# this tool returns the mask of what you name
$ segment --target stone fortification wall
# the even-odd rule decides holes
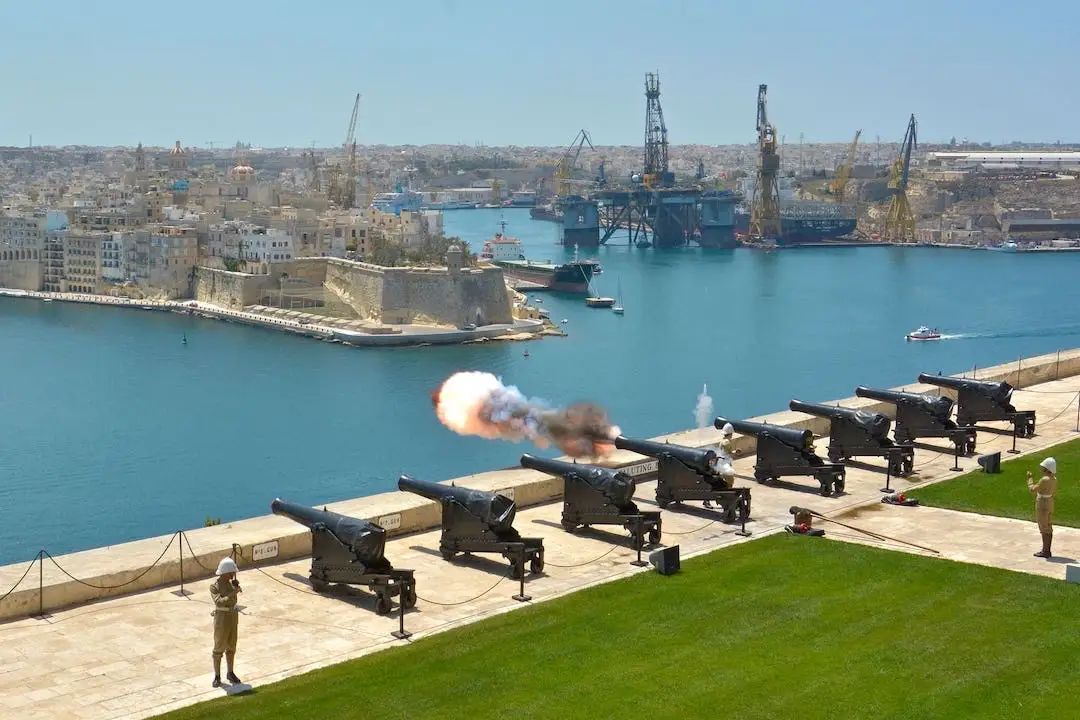
[[[512,310],[501,269],[494,267],[453,271],[443,268],[389,268],[346,260],[327,259],[326,285],[354,309],[361,317],[389,324],[424,323],[459,326],[471,323],[479,325],[513,322]]]
[[[311,532],[298,524],[279,516],[269,515],[186,532],[185,557],[181,564],[175,544],[151,571],[146,571],[174,537],[164,536],[58,557],[59,564],[88,585],[73,581],[50,564],[43,566],[41,592],[38,586],[36,568],[0,603],[0,620],[36,614],[41,607],[46,611],[155,588],[208,578],[220,558],[239,546],[238,563],[241,569],[303,557],[310,553]],[[440,505],[406,492],[389,492],[328,505],[332,511],[375,522],[387,528],[390,537],[438,528],[440,521]],[[563,479],[516,467],[455,479],[457,485],[506,493],[521,508],[561,499]],[[1018,388],[1080,375],[1080,348],[984,369],[974,374],[978,379],[1007,381]],[[616,467],[644,480],[655,474],[656,460],[621,450],[601,465]],[[784,410],[749,420],[810,429],[817,435],[826,434],[828,421]],[[711,426],[703,429],[686,430],[651,439],[700,448],[716,448],[721,434]],[[0,567],[0,588],[11,588],[27,570],[28,562]],[[859,398],[849,398],[839,401],[842,406],[870,409],[892,415],[893,406]],[[277,554],[264,560],[253,560],[253,547],[276,542]],[[734,446],[742,455],[753,452],[755,439],[736,434]],[[912,383],[896,390],[938,394],[939,387]],[[198,560],[187,552],[188,541]],[[112,586],[133,581],[121,588],[96,586]]]
[[[228,309],[239,310],[246,306],[256,303],[262,289],[268,286],[271,276],[249,274],[199,266],[196,270],[195,287],[195,300]]]
[[[19,290],[38,291],[42,289],[43,268],[40,260],[22,260],[0,259],[0,287]]]

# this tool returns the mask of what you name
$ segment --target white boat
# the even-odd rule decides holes
[[[937,340],[941,339],[941,335],[936,329],[932,330],[925,326],[920,326],[916,331],[906,334],[906,340],[911,341],[920,341]]]
[[[624,313],[624,308],[621,302],[621,277],[618,282],[617,299],[616,304],[612,307],[613,313],[621,315]]]

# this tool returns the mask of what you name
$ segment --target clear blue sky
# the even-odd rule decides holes
[[[153,145],[250,142],[258,146],[334,146],[343,141],[354,95],[362,93],[357,139],[362,144],[460,143],[566,145],[583,126],[597,144],[642,144],[644,129],[643,74],[659,70],[663,105],[671,143],[723,144],[754,141],[756,85],[768,83],[770,116],[787,141],[847,142],[859,127],[865,140],[900,141],[911,112],[915,112],[924,141],[943,141],[954,135],[980,141],[1080,141],[1079,0],[914,0],[891,2],[834,0],[761,2],[709,0],[372,0],[134,2],[130,0],[6,0],[0,9],[4,40],[0,45],[0,145],[50,144]]]

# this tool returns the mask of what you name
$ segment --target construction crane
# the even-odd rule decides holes
[[[356,151],[355,132],[358,115],[358,108],[361,94],[357,93],[343,146],[344,150],[344,161],[335,176],[331,179],[330,200],[343,209],[349,209],[355,206],[356,180]]]
[[[844,202],[845,191],[854,165],[857,146],[861,133],[861,129],[856,132],[853,140],[849,146],[844,163],[838,168],[833,182],[831,188],[831,193],[834,197],[837,203],[840,204]]]
[[[669,147],[667,131],[660,102],[659,73],[646,73],[645,93],[647,102],[645,135],[644,162],[642,180],[647,189],[658,186],[672,184],[673,179],[669,171],[668,151]]]
[[[908,186],[911,153],[917,144],[917,128],[915,116],[911,114],[900,153],[892,165],[890,172],[889,189],[891,198],[881,237],[887,242],[915,242],[915,220],[906,193]]]
[[[553,174],[553,181],[556,196],[565,197],[571,194],[570,182],[570,172],[575,166],[585,143],[589,146],[591,150],[596,151],[587,130],[581,128],[562,156],[555,164]]]
[[[759,150],[757,162],[757,173],[751,207],[751,215],[749,225],[749,236],[754,240],[777,239],[781,232],[778,181],[780,166],[780,160],[777,153],[776,128],[768,121],[766,103],[767,84],[759,84],[757,107],[757,129],[759,141]]]

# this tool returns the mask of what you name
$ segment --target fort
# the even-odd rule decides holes
[[[273,274],[251,274],[205,267],[196,268],[194,294],[197,301],[223,308],[237,310],[263,303],[264,297],[284,308],[292,306],[294,297],[302,308],[313,295],[320,296],[320,302],[345,308],[346,312],[364,320],[387,325],[424,324],[449,326],[509,324],[514,322],[512,300],[500,268],[487,265],[476,268],[464,267],[460,252],[450,251],[445,268],[409,267],[387,267],[336,258],[305,258],[275,265]]]

